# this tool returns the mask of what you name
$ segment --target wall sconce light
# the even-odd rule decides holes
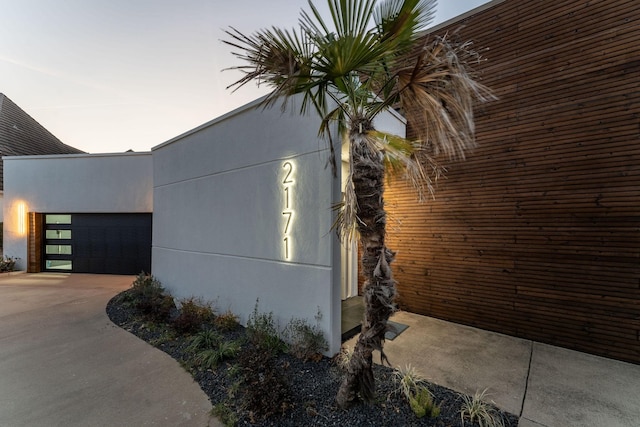
[[[18,214],[18,232],[21,236],[26,234],[26,206],[24,202],[19,202],[17,206]]]

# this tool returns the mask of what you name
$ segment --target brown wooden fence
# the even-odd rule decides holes
[[[483,54],[487,60],[478,66],[484,81],[501,99],[477,108],[477,149],[463,162],[449,164],[447,179],[439,181],[436,198],[418,206],[413,190],[396,179],[387,188],[389,247],[398,251],[394,269],[399,285],[401,307],[413,312],[640,364],[640,2],[636,0],[563,1],[553,0],[507,0],[434,32],[452,31],[464,23],[461,38],[490,49]]]

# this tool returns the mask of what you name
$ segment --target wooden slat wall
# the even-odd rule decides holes
[[[487,60],[478,66],[484,81],[501,99],[477,108],[477,149],[463,162],[449,164],[448,178],[439,182],[435,200],[418,205],[413,190],[396,179],[387,188],[389,247],[398,252],[394,268],[400,294],[400,307],[413,312],[640,364],[640,2],[636,0],[563,1],[553,0],[507,0],[436,32],[451,31],[464,22],[461,38],[491,49],[483,54]]]
[[[40,213],[28,212],[28,234],[27,257],[27,272],[32,273],[37,273],[42,271],[42,246],[43,224],[43,214]]]

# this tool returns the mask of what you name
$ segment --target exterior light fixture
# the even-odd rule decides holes
[[[18,202],[17,207],[17,226],[18,234],[21,235],[25,235],[26,233],[26,204],[23,202]]]

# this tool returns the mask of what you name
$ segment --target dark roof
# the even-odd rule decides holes
[[[0,156],[46,155],[51,154],[77,154],[84,152],[63,143],[24,111],[4,95],[0,92]],[[0,190],[3,190],[3,167],[1,159],[0,162]]]

